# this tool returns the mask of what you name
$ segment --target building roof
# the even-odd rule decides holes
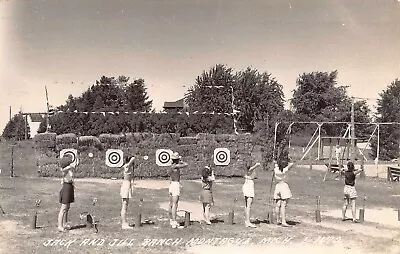
[[[181,99],[174,102],[164,102],[164,104],[163,108],[184,108],[184,98]]]
[[[30,116],[32,122],[42,122],[44,118],[43,117],[41,114],[37,113],[32,113],[28,116]]]

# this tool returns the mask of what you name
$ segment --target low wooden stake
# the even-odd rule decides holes
[[[38,227],[36,226],[37,220],[37,212],[36,210],[32,216],[31,221],[31,227],[32,229],[36,229]]]
[[[316,222],[318,222],[318,223],[322,221],[321,219],[320,206],[320,196],[317,196],[317,202],[316,200],[317,207],[315,212],[316,218]]]
[[[234,224],[234,213],[233,209],[230,213],[229,211],[227,222],[227,224],[232,225]]]
[[[189,211],[185,211],[185,218],[184,225],[185,227],[189,227],[190,225],[190,213]]]

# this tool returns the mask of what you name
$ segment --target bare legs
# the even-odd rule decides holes
[[[356,199],[354,198],[346,198],[344,201],[344,203],[342,209],[342,220],[346,220],[346,218],[345,216],[348,205],[351,203],[352,218],[355,222],[357,221],[356,216]]]
[[[177,214],[177,210],[179,198],[179,196],[176,196],[170,195],[169,216],[170,218],[170,223],[173,228],[176,228],[178,225],[176,218]]]
[[[129,225],[126,218],[127,210],[129,202],[129,198],[123,198],[122,200],[121,215],[121,219],[122,229],[129,229],[133,228],[133,227]]]
[[[209,203],[203,203],[203,216],[205,223],[209,225],[211,224],[210,217],[210,212],[211,204]]]
[[[255,228],[256,226],[250,222],[251,204],[252,206],[253,199],[254,198],[250,197],[245,196],[245,226],[248,227]]]
[[[282,224],[282,226],[289,226],[286,221],[286,209],[288,201],[288,199],[277,199],[276,201],[276,205],[275,209],[277,217],[277,224]]]
[[[58,219],[58,230],[60,231],[64,231],[67,223],[68,217],[68,213],[70,206],[70,204],[62,204],[59,212]]]

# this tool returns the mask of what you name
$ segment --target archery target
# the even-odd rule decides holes
[[[123,151],[118,149],[108,149],[106,152],[106,165],[110,167],[122,167],[123,165]]]
[[[171,155],[173,153],[172,150],[166,149],[158,149],[156,152],[156,164],[159,166],[169,166],[172,164]]]
[[[79,163],[78,154],[76,149],[62,149],[60,152],[60,158],[63,158],[65,156],[70,156],[72,159],[72,164],[73,166],[77,166]]]
[[[214,164],[218,166],[225,166],[229,165],[230,161],[230,150],[226,148],[216,148],[214,151]]]

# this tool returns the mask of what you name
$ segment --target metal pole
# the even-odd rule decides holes
[[[321,144],[321,128],[322,124],[318,123],[318,149],[317,154],[318,160],[320,160],[320,156]]]
[[[274,137],[273,152],[273,159],[275,160],[276,158],[275,154],[277,139],[277,131],[278,125],[281,123],[277,122],[275,124]]]
[[[24,127],[25,133],[25,140],[29,139],[28,138],[28,132],[27,127],[28,123],[27,120],[27,116],[25,113],[25,129]]]
[[[350,159],[354,164],[355,158],[355,151],[356,153],[355,144],[355,130],[354,107],[354,99],[352,96],[351,109],[351,150]]]
[[[375,161],[376,167],[376,176],[378,177],[379,174],[378,173],[379,156],[380,148],[380,127],[378,123],[377,125],[377,152]]]
[[[10,177],[14,177],[14,144],[12,144],[11,147],[11,166],[10,173]]]
[[[45,87],[46,101],[47,105],[47,109],[46,122],[46,132],[48,132],[49,128],[49,108],[48,93],[46,85]]]
[[[230,86],[231,90],[231,103],[233,118],[233,126],[235,134],[237,135],[239,134],[237,130],[236,121],[236,117],[235,117],[236,115],[234,107],[234,91],[233,86]]]

